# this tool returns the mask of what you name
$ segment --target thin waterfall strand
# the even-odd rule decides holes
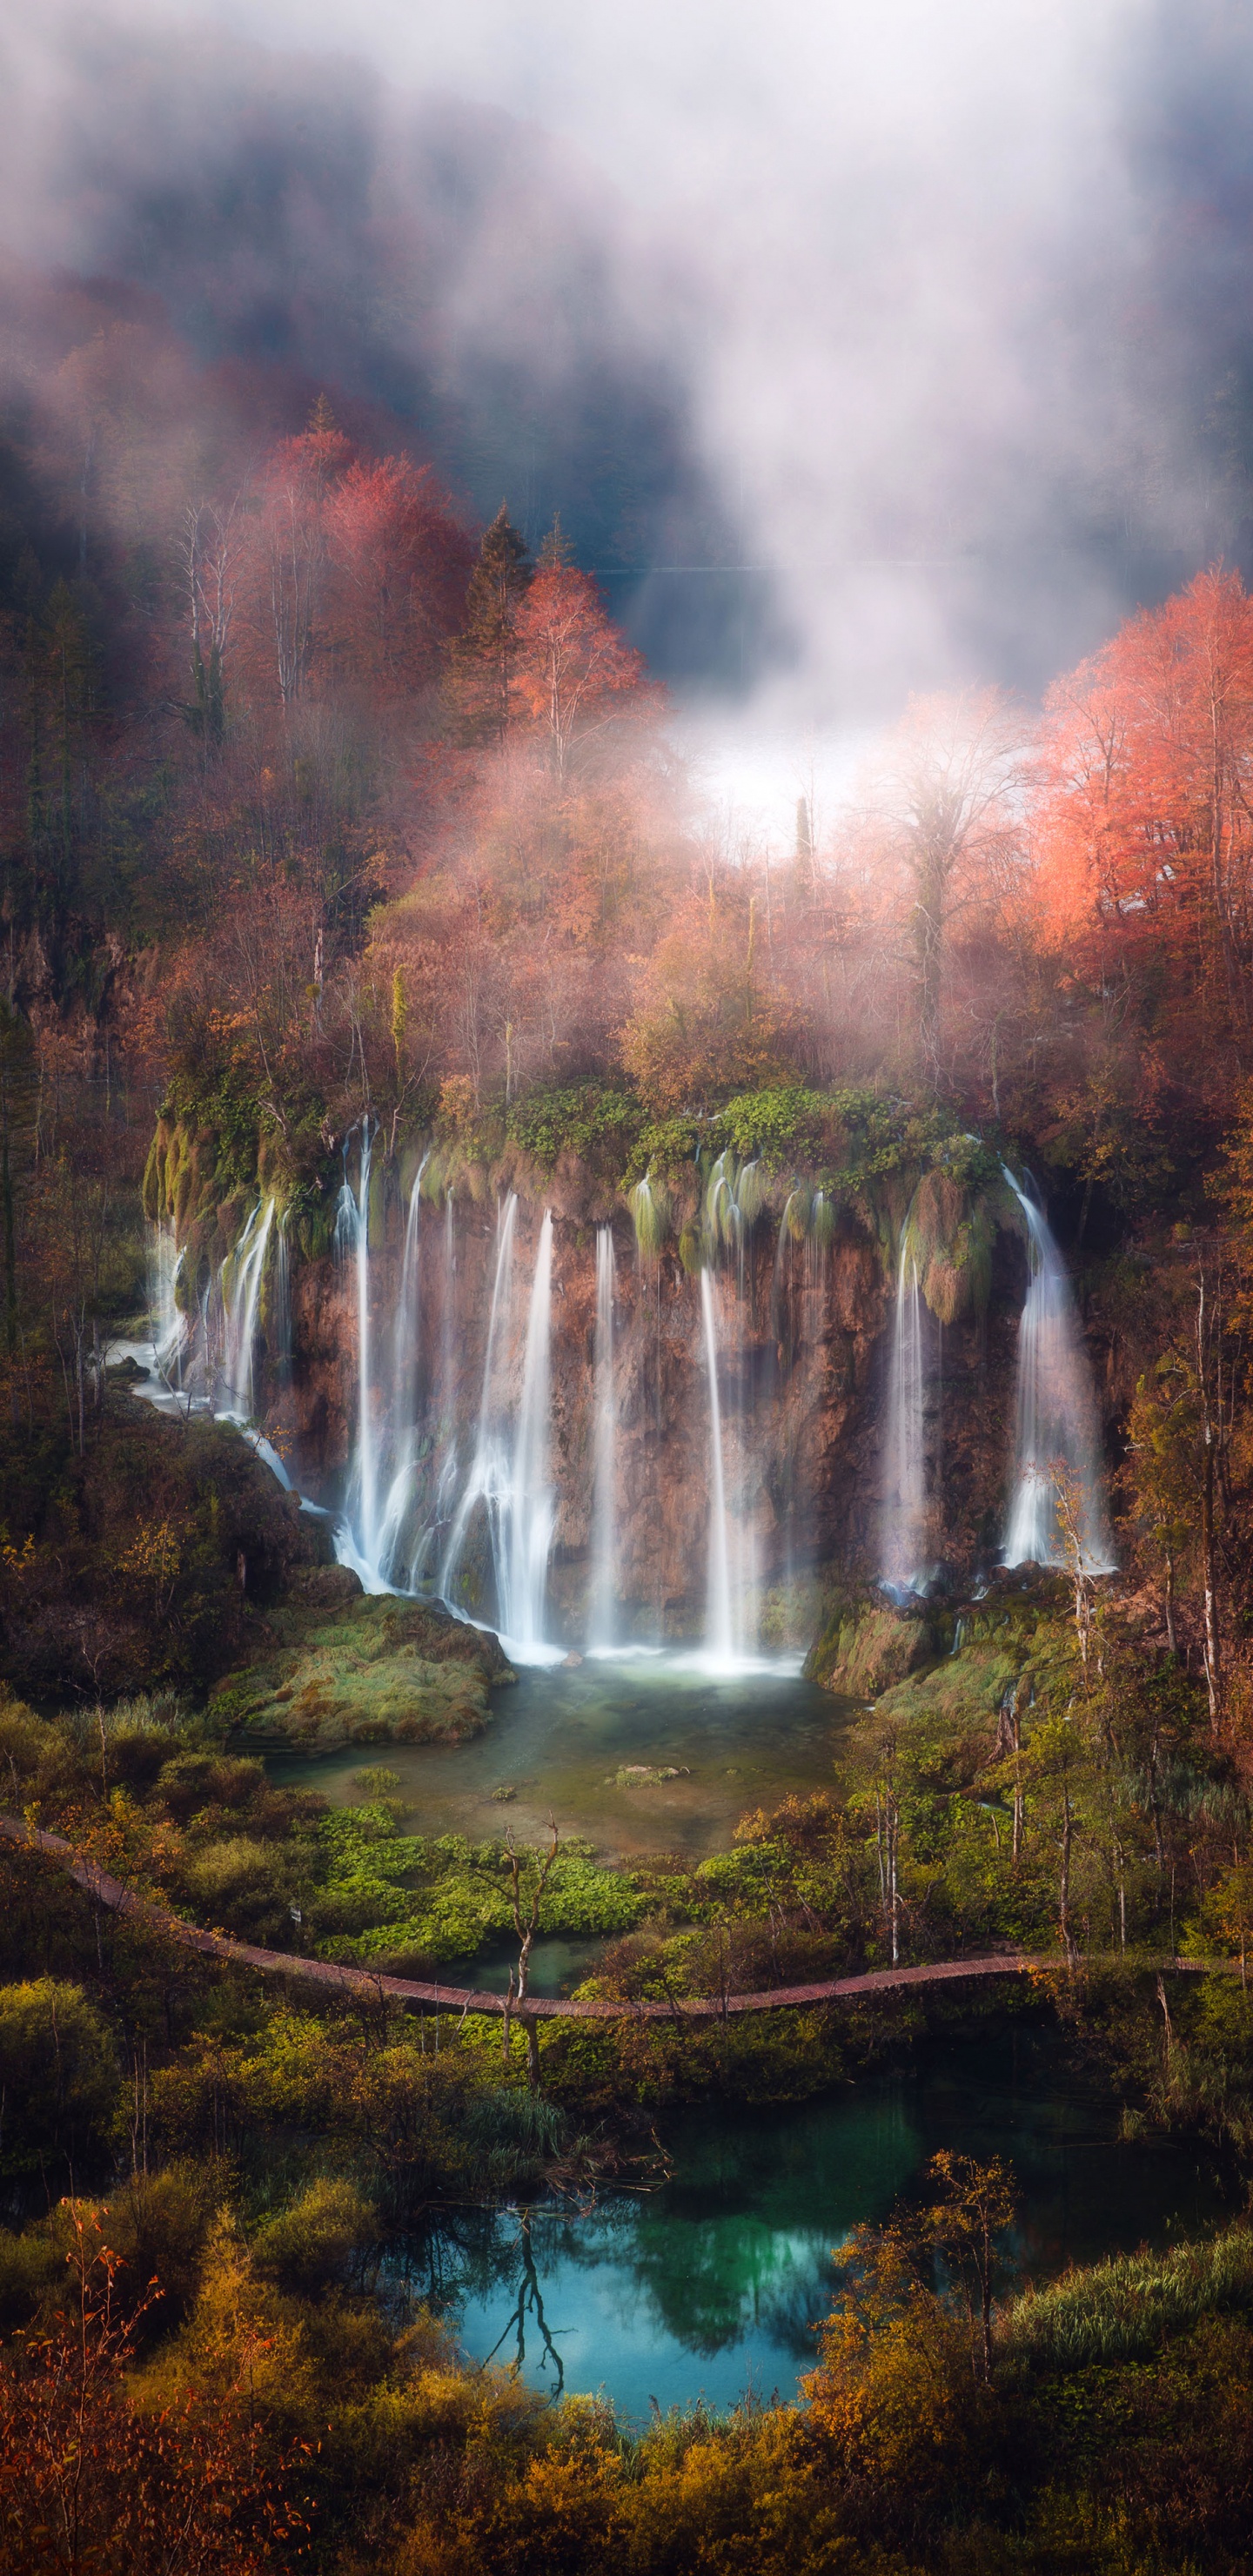
[[[153,1365],[159,1377],[180,1385],[183,1346],[186,1335],[186,1320],[177,1303],[177,1289],[185,1255],[176,1248],[173,1228],[159,1222],[149,1230],[149,1315]]]
[[[1082,1555],[1088,1571],[1112,1571],[1113,1560],[1099,1468],[1093,1396],[1068,1274],[1042,1208],[1006,1169],[1003,1175],[1021,1206],[1027,1227],[1029,1283],[1019,1330],[1014,1463],[1004,1561],[1010,1567],[1031,1563],[1060,1566],[1067,1558],[1058,1514],[1057,1469],[1063,1470],[1079,1488]]]
[[[589,1644],[601,1652],[614,1646],[616,1623],[616,1442],[617,1422],[614,1374],[614,1312],[615,1260],[612,1228],[607,1224],[596,1229],[596,1317],[594,1359],[594,1422],[592,1532]]]
[[[917,1261],[909,1246],[907,1228],[899,1260],[889,1391],[886,1457],[887,1470],[882,1523],[882,1570],[885,1581],[901,1591],[925,1591],[928,1576],[924,1561],[927,1505],[926,1482],[925,1389],[921,1303]]]
[[[497,1349],[503,1321],[507,1319],[511,1301],[514,1239],[518,1203],[516,1193],[510,1193],[498,1214],[496,1259],[486,1342],[475,1448],[466,1485],[454,1515],[439,1575],[438,1592],[452,1604],[470,1520],[476,1503],[483,1500],[491,1511],[504,1483],[495,1391]]]
[[[527,1649],[544,1644],[548,1561],[555,1518],[555,1496],[551,1481],[550,1368],[552,1217],[546,1210],[541,1226],[528,1317],[522,1389],[512,1461],[507,1514],[507,1546],[502,1547],[502,1626],[518,1645]]]
[[[713,1662],[728,1666],[734,1661],[728,1533],[717,1358],[717,1340],[712,1287],[708,1266],[702,1268],[700,1276],[704,1352],[709,1394],[709,1534],[706,1648]]]
[[[346,1255],[350,1250],[354,1258],[358,1336],[358,1420],[357,1451],[350,1500],[358,1551],[377,1577],[378,1545],[377,1510],[378,1471],[377,1426],[372,1398],[371,1363],[369,1226],[372,1136],[367,1120],[361,1124],[358,1187],[355,1200],[345,1174],[337,1222],[337,1244]]]
[[[221,1287],[224,1315],[224,1328],[221,1382],[228,1401],[217,1409],[247,1422],[254,1412],[254,1349],[265,1260],[274,1213],[273,1197],[252,1211],[229,1264],[225,1265]]]
[[[412,1583],[412,1570],[400,1563],[400,1552],[413,1494],[416,1441],[416,1419],[420,1346],[419,1258],[420,1242],[420,1185],[425,1155],[411,1187],[402,1256],[400,1288],[392,1323],[392,1361],[386,1495],[379,1515],[375,1555],[378,1573],[385,1581],[399,1583],[404,1576]]]

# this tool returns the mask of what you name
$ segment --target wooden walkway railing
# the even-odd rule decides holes
[[[259,1947],[195,1926],[127,1888],[57,1834],[30,1826],[23,1820],[0,1813],[0,1836],[52,1858],[100,1905],[133,1918],[177,1944],[208,1957],[371,2001],[389,2000],[453,2013],[503,2016],[508,2005],[513,2018],[608,2020],[717,2020],[744,2014],[868,1996],[895,1990],[1061,1969],[1065,1964],[1061,1954],[1030,1954],[1012,1951],[875,1971],[763,1991],[661,2001],[527,1997],[524,2004],[489,1990],[463,1988],[395,1976]],[[1158,1964],[1173,1973],[1203,1973],[1230,1963],[1174,1958]]]

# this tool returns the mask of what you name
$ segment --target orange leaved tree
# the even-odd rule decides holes
[[[290,2568],[302,2523],[290,2500],[289,2462],[273,2453],[246,2406],[204,2402],[194,2389],[151,2411],[134,2403],[126,2380],[137,2324],[159,2293],[154,2283],[128,2304],[121,2296],[120,2260],[105,2242],[99,2219],[78,2203],[67,2202],[69,2293],[64,2312],[0,2350],[0,2576],[261,2576],[266,2568]]]
[[[1159,1015],[1165,1002],[1194,1041],[1208,1029],[1247,1045],[1253,1022],[1253,609],[1239,576],[1215,566],[1162,606],[1130,619],[1102,651],[1054,686],[1046,703],[1035,819],[1042,900],[1056,932],[1107,981],[1112,969],[1151,979]]]
[[[545,741],[557,781],[563,787],[580,750],[618,718],[652,703],[642,660],[607,617],[593,579],[563,561],[541,562],[515,614],[516,649],[510,684],[513,717]]]

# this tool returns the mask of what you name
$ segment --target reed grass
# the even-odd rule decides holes
[[[1048,2370],[1074,2371],[1141,2358],[1155,2351],[1167,2337],[1185,2332],[1213,2313],[1253,2307],[1253,2223],[1243,2219],[1206,2242],[1184,2244],[1165,2253],[1141,2252],[1113,2257],[1018,2298],[1001,2315],[998,2338],[1002,2363],[1037,2374]]]

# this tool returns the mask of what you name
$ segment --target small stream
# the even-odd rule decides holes
[[[817,2349],[812,2325],[829,2308],[836,2268],[831,2255],[858,2221],[881,2220],[941,2146],[1012,2163],[1022,2200],[1010,2254],[1017,2282],[1042,2281],[1110,2252],[1162,2244],[1222,2220],[1239,2196],[1212,2152],[1170,2142],[1118,2143],[1114,2110],[1073,2088],[1054,2036],[1021,2028],[975,2041],[928,2043],[908,2071],[881,2074],[818,2104],[752,2113],[725,2106],[690,2114],[666,2131],[673,2177],[654,2193],[614,2193],[589,2214],[546,2204],[450,2220],[413,2248],[410,2288],[448,2315],[470,2360],[515,2364],[527,2383],[550,2394],[604,2392],[624,2417],[643,2422],[653,2404],[729,2408],[746,2396],[792,2398]]]

